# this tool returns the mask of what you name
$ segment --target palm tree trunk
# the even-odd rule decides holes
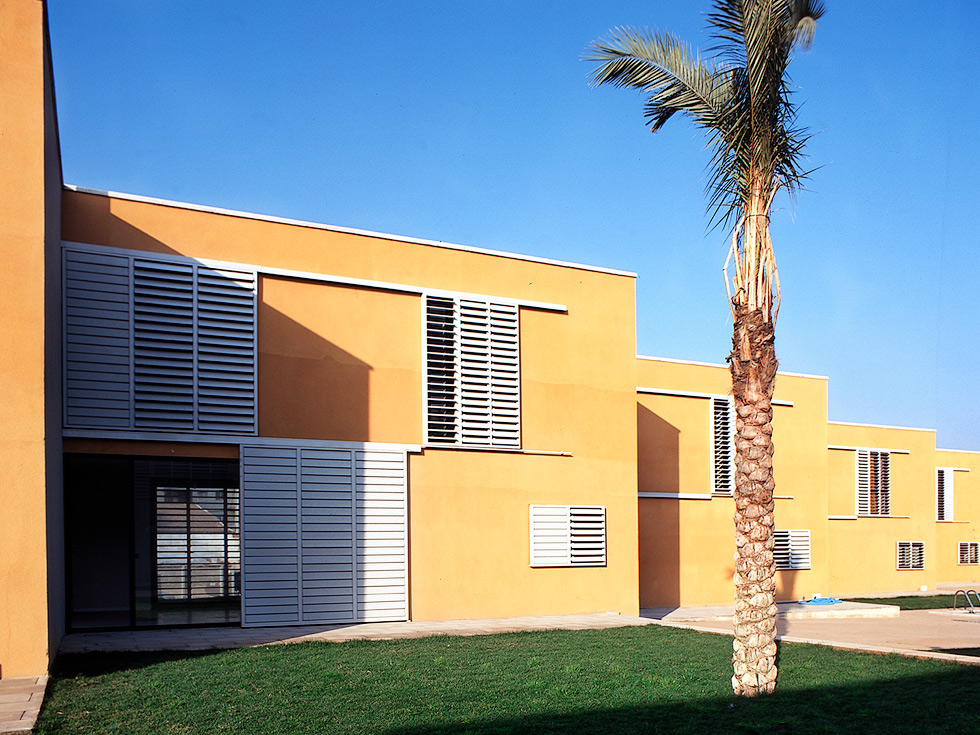
[[[734,641],[732,686],[736,695],[749,696],[773,692],[776,683],[775,574],[773,523],[774,500],[773,457],[771,401],[777,368],[774,346],[774,325],[765,310],[736,305],[730,366],[736,415],[735,535],[736,539]]]

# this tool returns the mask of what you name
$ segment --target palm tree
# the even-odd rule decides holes
[[[796,126],[787,73],[794,47],[807,48],[824,9],[820,0],[717,0],[707,17],[718,55],[710,64],[672,35],[622,27],[590,45],[587,59],[598,62],[591,82],[638,89],[647,96],[644,115],[655,133],[677,112],[685,113],[706,132],[713,152],[708,190],[712,223],[730,226],[730,247],[724,270],[734,326],[729,362],[736,413],[735,526],[735,632],[732,685],[736,694],[748,696],[772,692],[776,682],[775,599],[771,401],[778,364],[774,348],[774,327],[780,303],[780,289],[769,228],[771,207],[779,189],[794,193],[807,173],[800,168],[807,133]]]

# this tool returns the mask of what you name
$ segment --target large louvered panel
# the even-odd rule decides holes
[[[302,622],[346,622],[355,619],[354,596],[355,592],[354,525],[354,489],[351,451],[347,449],[326,450],[303,448],[301,452],[301,558],[303,582],[302,595]]]
[[[193,267],[188,264],[136,259],[133,265],[133,310],[135,427],[144,429],[195,430],[195,325],[194,304],[195,300]]]
[[[358,619],[364,621],[404,620],[408,618],[407,559],[407,465],[405,453],[396,451],[364,450],[355,453],[356,504],[357,595]]]
[[[65,425],[74,427],[130,428],[131,423],[131,372],[129,263],[128,258],[66,250],[64,264],[64,307]]]
[[[252,433],[255,429],[255,274],[250,272],[212,269],[200,266],[197,275],[197,372],[198,428],[203,431]]]
[[[520,446],[519,323],[517,306],[478,300],[428,296],[426,300],[427,420],[427,437],[430,442],[477,446]]]
[[[735,460],[734,437],[735,424],[733,398],[711,398],[712,422],[712,493],[731,494],[734,490],[734,474]]]
[[[300,591],[302,584],[300,553],[300,535],[298,449],[244,445],[242,449],[243,597],[243,626],[300,624]]]
[[[245,625],[307,624],[407,620],[407,465],[405,451],[382,449],[354,450],[319,442],[296,448],[244,447],[242,455],[244,486]],[[287,568],[276,570],[280,559]]]

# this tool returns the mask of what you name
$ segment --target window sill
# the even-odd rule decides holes
[[[890,515],[872,515],[859,515],[855,518],[862,519],[910,519],[910,516]]]

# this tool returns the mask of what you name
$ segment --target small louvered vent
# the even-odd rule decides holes
[[[961,565],[975,565],[980,564],[980,543],[976,542],[960,542],[958,545],[958,563]]]
[[[531,505],[530,510],[530,567],[581,566],[605,566],[606,560],[605,507],[597,506]]]
[[[729,398],[712,398],[711,402],[712,416],[712,492],[720,494],[732,494],[734,487],[734,417],[733,400]]]
[[[428,295],[425,300],[426,340],[427,440],[433,443],[480,446],[520,447],[518,307],[512,305]]]
[[[810,569],[811,565],[810,542],[810,529],[793,529],[791,530],[774,530],[775,547],[773,552],[777,569]]]
[[[897,569],[902,570],[920,570],[924,569],[924,542],[897,542]]]

